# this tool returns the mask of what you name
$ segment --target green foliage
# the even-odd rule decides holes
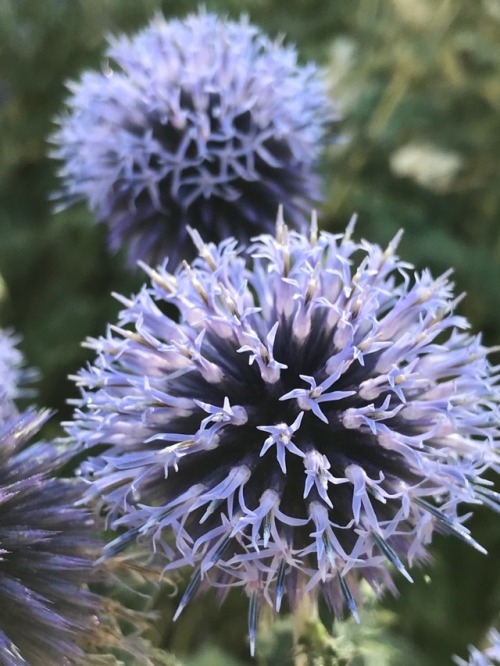
[[[420,267],[430,265],[436,274],[454,266],[459,292],[466,289],[468,296],[460,306],[477,330],[484,330],[488,344],[498,344],[500,332],[500,0],[353,0],[347,3],[324,0],[213,0],[205,6],[235,16],[242,10],[271,34],[286,33],[306,58],[315,58],[325,65],[336,97],[342,104],[346,142],[329,148],[324,167],[327,202],[319,217],[323,227],[339,231],[354,211],[360,214],[357,233],[384,244],[401,226],[406,230],[400,254]],[[64,401],[75,392],[66,376],[84,364],[87,353],[79,344],[87,336],[102,333],[106,322],[115,318],[118,307],[109,292],[129,293],[141,284],[143,275],[126,273],[122,256],[110,257],[105,248],[104,229],[94,225],[83,205],[54,216],[48,196],[57,186],[45,139],[52,130],[51,118],[63,109],[65,79],[78,77],[82,70],[98,66],[107,32],[130,32],[141,26],[159,9],[179,16],[196,7],[191,1],[145,0],[1,0],[0,9],[0,270],[7,289],[1,300],[2,326],[13,325],[24,337],[23,349],[31,366],[41,368],[38,402],[58,409],[62,420],[71,414]],[[360,629],[350,621],[334,627],[334,649],[350,651],[351,664],[366,666],[419,663],[434,666],[449,663],[451,652],[462,652],[467,642],[477,643],[500,606],[500,572],[493,556],[486,558],[447,538],[436,541],[436,564],[425,568],[432,582],[417,573],[414,587],[402,583],[400,600],[384,599],[380,613],[370,609]],[[165,599],[163,646],[181,654],[184,666],[233,666],[250,662],[244,637],[246,606],[242,595],[220,608],[202,598],[173,629],[167,624],[176,600]],[[262,632],[259,664],[290,664],[292,640],[287,619]],[[471,524],[474,534],[492,553],[498,552],[500,536],[496,518],[483,510]]]
[[[496,286],[500,278],[500,241],[498,219],[500,207],[500,178],[498,159],[500,151],[500,88],[498,75],[500,64],[500,22],[497,2],[475,2],[439,0],[393,0],[389,2],[358,2],[356,11],[349,12],[350,25],[330,43],[330,75],[344,104],[346,134],[349,139],[341,151],[332,151],[330,165],[334,175],[329,189],[328,218],[339,227],[354,209],[360,214],[359,229],[368,235],[388,239],[400,226],[407,230],[401,251],[419,266],[430,265],[437,273],[454,266],[459,287],[470,294],[462,307],[475,325],[486,332],[488,341],[497,341],[500,327],[500,293]]]

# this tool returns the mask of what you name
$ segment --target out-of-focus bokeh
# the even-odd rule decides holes
[[[325,202],[319,217],[322,228],[341,231],[354,211],[359,215],[356,234],[386,244],[400,227],[406,230],[399,254],[420,268],[429,266],[436,275],[453,266],[458,292],[468,292],[459,308],[489,345],[500,344],[500,0],[207,0],[205,8],[235,17],[242,11],[271,36],[283,35],[298,48],[304,62],[311,58],[323,65],[334,97],[341,104],[343,143],[333,143],[324,157]],[[110,292],[130,293],[142,284],[143,274],[126,270],[124,256],[110,256],[105,247],[105,227],[96,225],[83,204],[54,215],[49,196],[57,188],[56,165],[48,156],[47,136],[54,130],[52,118],[64,110],[65,80],[78,78],[83,70],[100,66],[107,33],[135,32],[160,10],[168,17],[196,10],[196,3],[185,0],[43,0],[0,0],[0,324],[13,327],[24,337],[21,347],[30,365],[41,369],[37,402],[57,410],[62,420],[72,413],[66,402],[76,392],[67,377],[84,363],[89,353],[79,344],[85,337],[100,334],[119,309]],[[415,573],[415,585],[400,582],[400,599],[385,597],[381,608],[373,606],[360,630],[349,624],[336,626],[337,643],[358,650],[356,665],[410,664],[440,666],[451,662],[451,653],[466,654],[466,643],[478,644],[500,608],[500,527],[496,516],[484,510],[468,523],[477,539],[491,552],[488,558],[449,538],[435,539],[435,563]],[[236,593],[218,612],[212,596],[196,600],[176,626],[169,622],[176,603],[169,598],[170,587],[156,601],[164,617],[157,638],[189,666],[250,664],[246,634],[245,600]],[[262,635],[256,663],[285,665],[291,662],[290,624],[283,620]]]

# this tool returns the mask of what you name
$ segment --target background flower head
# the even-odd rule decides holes
[[[168,22],[159,14],[150,25],[133,37],[112,38],[107,53],[109,60],[102,73],[86,72],[79,83],[70,83],[69,113],[58,118],[59,128],[51,138],[56,145],[53,155],[63,161],[59,173],[63,182],[62,205],[84,198],[100,220],[108,225],[110,249],[115,250],[126,244],[131,264],[139,258],[155,261],[169,255],[172,266],[193,250],[185,225],[193,225],[209,240],[219,241],[230,235],[245,241],[258,232],[272,230],[278,206],[284,203],[290,225],[300,228],[311,202],[320,198],[318,177],[314,173],[329,127],[336,115],[316,66],[298,64],[295,49],[270,40],[244,18],[235,23],[204,12]]]
[[[139,538],[167,557],[167,569],[184,565],[196,568],[178,610],[178,614],[199,587],[242,585],[250,598],[250,635],[253,643],[258,610],[264,600],[279,610],[284,594],[293,608],[303,593],[322,594],[338,616],[346,603],[356,617],[357,582],[363,577],[376,590],[395,589],[390,572],[394,569],[411,581],[407,567],[424,560],[434,531],[449,533],[482,551],[463,523],[459,508],[464,501],[498,508],[498,498],[481,475],[491,466],[498,467],[498,376],[479,337],[467,333],[468,321],[454,313],[457,302],[447,273],[435,280],[427,270],[420,273],[394,255],[398,237],[384,251],[378,245],[351,240],[352,227],[343,235],[319,234],[313,223],[310,237],[288,230],[280,218],[275,237],[263,234],[244,255],[234,239],[207,245],[193,232],[200,257],[173,273],[146,268],[152,282],[124,304],[118,326],[111,326],[106,336],[88,343],[98,352],[97,360],[76,378],[83,395],[68,432],[86,446],[108,445],[106,452],[89,460],[83,470],[93,482],[88,496],[100,499],[114,527],[125,530],[107,549],[112,554]]]
[[[24,356],[17,346],[20,340],[11,330],[0,329],[0,420],[5,418],[16,410],[14,401],[19,398],[28,397],[33,395],[33,390],[25,385],[37,378],[37,372],[33,369],[27,368],[25,362]]]

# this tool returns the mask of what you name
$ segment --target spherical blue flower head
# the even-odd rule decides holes
[[[253,645],[258,609],[264,600],[279,610],[284,594],[293,608],[304,592],[321,593],[339,616],[345,603],[356,616],[357,581],[365,578],[377,591],[393,585],[390,572],[394,568],[411,581],[407,566],[425,559],[433,531],[451,533],[480,550],[458,513],[463,502],[498,507],[498,497],[481,476],[488,467],[498,465],[498,377],[479,338],[467,334],[467,321],[453,313],[456,303],[447,274],[434,280],[427,270],[419,274],[395,256],[397,238],[386,248],[351,240],[351,226],[344,235],[317,234],[314,222],[310,238],[288,230],[279,219],[276,236],[261,235],[244,256],[233,239],[207,245],[193,232],[200,257],[171,274],[163,267],[147,270],[153,283],[125,303],[118,326],[111,326],[106,337],[88,342],[98,353],[96,362],[76,378],[82,390],[81,404],[67,430],[85,446],[108,445],[106,452],[88,461],[82,470],[92,481],[89,496],[101,500],[114,528],[125,530],[107,549],[112,554],[138,538],[166,556],[168,569],[184,565],[196,568],[178,612],[199,587],[242,585],[250,597],[250,636]]]
[[[93,534],[96,525],[87,510],[73,506],[82,495],[82,482],[74,483],[55,477],[70,455],[49,443],[29,443],[49,416],[49,412],[30,409],[21,414],[15,414],[0,422],[0,665],[7,666],[26,664],[32,666],[54,666],[90,663],[78,643],[98,630],[99,597],[89,592],[86,585],[93,577],[99,543]]]
[[[210,14],[202,13],[167,22],[161,15],[136,36],[111,39],[107,55],[110,61],[103,73],[85,73],[79,83],[70,83],[69,115],[60,117],[53,155],[64,162],[59,171],[64,183],[63,204],[84,198],[109,229],[109,244],[112,251],[127,245],[129,261],[133,266],[138,258],[156,262],[169,254],[172,268],[183,258],[190,258],[194,252],[185,225],[196,227],[208,240],[219,241],[231,235],[245,242],[261,231],[273,231],[277,208],[284,203],[291,227],[301,227],[312,202],[320,199],[318,178],[314,173],[328,127],[335,118],[335,111],[315,65],[299,66],[295,49],[270,40],[244,18],[239,22],[226,21]]]
[[[0,419],[5,418],[9,415],[14,413],[16,409],[14,401],[18,398],[27,397],[33,395],[33,391],[25,385],[33,380],[38,376],[35,370],[26,368],[24,356],[21,351],[17,348],[20,338],[10,330],[0,329]]]
[[[469,646],[470,659],[466,661],[458,657],[454,657],[455,663],[459,666],[500,666],[500,632],[495,629],[491,629],[488,634],[488,640],[489,644],[487,648],[482,652],[473,646]]]

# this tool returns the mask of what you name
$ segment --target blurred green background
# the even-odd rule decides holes
[[[430,266],[435,275],[453,266],[458,293],[468,292],[459,308],[490,345],[500,342],[500,0],[216,0],[205,2],[206,8],[236,17],[242,10],[271,36],[283,34],[297,46],[303,60],[313,59],[325,67],[334,98],[342,105],[344,143],[329,147],[323,165],[326,202],[320,212],[321,227],[341,231],[353,212],[359,213],[357,235],[386,244],[401,226],[406,231],[399,253],[418,267]],[[22,348],[31,364],[41,369],[38,403],[57,409],[60,420],[72,413],[64,401],[76,393],[66,376],[84,364],[88,353],[79,345],[86,336],[100,334],[119,309],[109,292],[131,293],[142,283],[142,275],[126,273],[122,256],[109,257],[105,249],[105,227],[96,226],[83,204],[54,216],[48,196],[56,187],[55,164],[46,157],[53,116],[62,111],[66,79],[77,78],[83,69],[99,67],[107,33],[132,32],[146,23],[159,8],[168,16],[181,16],[197,7],[196,2],[147,0],[0,0],[0,273],[7,287],[0,308],[1,326],[14,326],[23,337]],[[337,644],[349,644],[359,665],[417,664],[433,666],[451,664],[451,653],[463,653],[468,642],[478,643],[500,608],[500,529],[497,517],[482,508],[469,523],[475,537],[491,552],[488,559],[453,539],[436,538],[433,548],[435,564],[415,573],[415,585],[400,582],[400,599],[384,598],[380,610],[370,610],[361,630],[339,625]],[[165,620],[158,633],[164,645],[190,666],[234,666],[249,663],[244,600],[236,593],[218,612],[212,596],[197,600],[174,628],[168,621],[176,601],[166,595],[157,601]],[[285,665],[290,662],[290,628],[285,618],[262,636],[257,663]],[[49,434],[61,434],[56,420]],[[324,658],[316,665],[343,662]]]

